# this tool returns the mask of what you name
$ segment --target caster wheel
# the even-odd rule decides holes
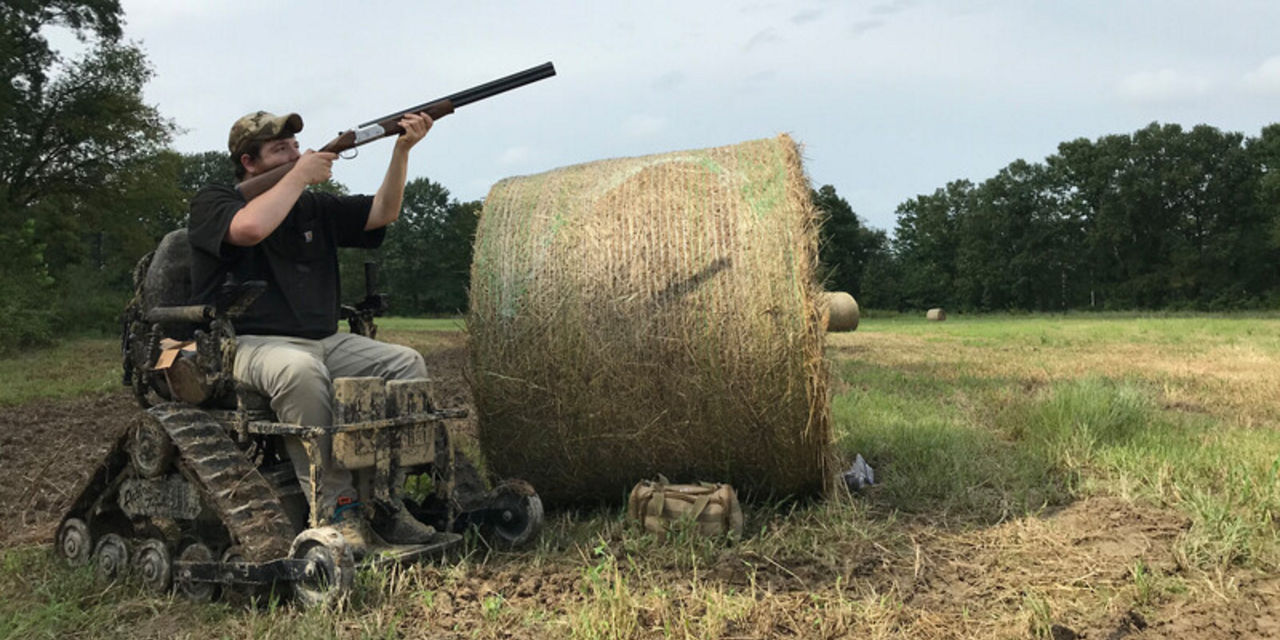
[[[341,534],[330,526],[306,530],[298,535],[293,542],[290,553],[291,558],[307,560],[306,576],[294,584],[294,594],[299,603],[306,608],[338,604],[350,591],[355,577],[355,565],[352,551]]]
[[[487,507],[493,515],[487,518],[482,530],[488,539],[501,549],[515,549],[523,546],[536,538],[542,527],[544,516],[541,500],[528,484],[520,481],[500,483],[491,493]]]

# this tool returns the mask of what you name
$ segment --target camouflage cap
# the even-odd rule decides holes
[[[295,134],[303,129],[303,120],[296,112],[280,116],[261,110],[243,116],[234,123],[230,131],[227,148],[233,157],[239,157],[252,142],[270,140],[286,135]]]

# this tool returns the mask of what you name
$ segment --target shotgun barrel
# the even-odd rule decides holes
[[[397,112],[361,123],[359,128],[394,118],[397,119],[407,113],[423,112],[433,105],[447,100],[456,108],[501,94],[507,91],[556,75],[552,62],[545,63],[462,91]]]

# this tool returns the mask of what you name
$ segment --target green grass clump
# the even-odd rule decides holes
[[[999,381],[963,376],[950,382],[929,371],[910,372],[897,368],[864,365],[843,367],[839,373],[854,390],[837,396],[833,402],[833,420],[836,426],[838,445],[847,459],[857,453],[874,462],[880,486],[873,493],[876,502],[894,509],[990,523],[1064,501],[1068,496],[1068,479],[1049,454],[1035,447],[1025,446],[975,421],[970,408],[999,392]]]
[[[465,330],[465,317],[424,318],[392,317],[376,318],[376,324],[380,330],[385,329],[391,331],[436,332],[456,332]]]
[[[15,406],[42,399],[56,399],[117,390],[121,388],[121,359],[118,340],[83,338],[66,341],[55,346],[30,350],[0,360],[0,406]]]
[[[1153,399],[1148,385],[1133,381],[1116,381],[1094,378],[1061,384],[1050,392],[1002,415],[1000,423],[1009,435],[1048,455],[1064,468],[1087,476],[1087,493],[1132,493],[1156,503],[1174,505],[1190,515],[1193,523],[1183,542],[1184,561],[1203,568],[1258,563],[1271,567],[1279,560],[1275,519],[1280,512],[1280,435],[1272,430],[1251,430],[1224,426],[1212,418],[1163,410]]]

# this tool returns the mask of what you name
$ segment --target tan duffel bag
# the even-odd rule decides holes
[[[645,530],[664,535],[671,529],[673,524],[691,522],[696,524],[689,529],[705,535],[712,536],[728,533],[736,537],[741,536],[743,527],[743,514],[735,491],[730,485],[706,483],[678,485],[669,484],[664,477],[657,481],[642,481],[633,488],[628,501],[628,514],[631,519],[641,524]]]

